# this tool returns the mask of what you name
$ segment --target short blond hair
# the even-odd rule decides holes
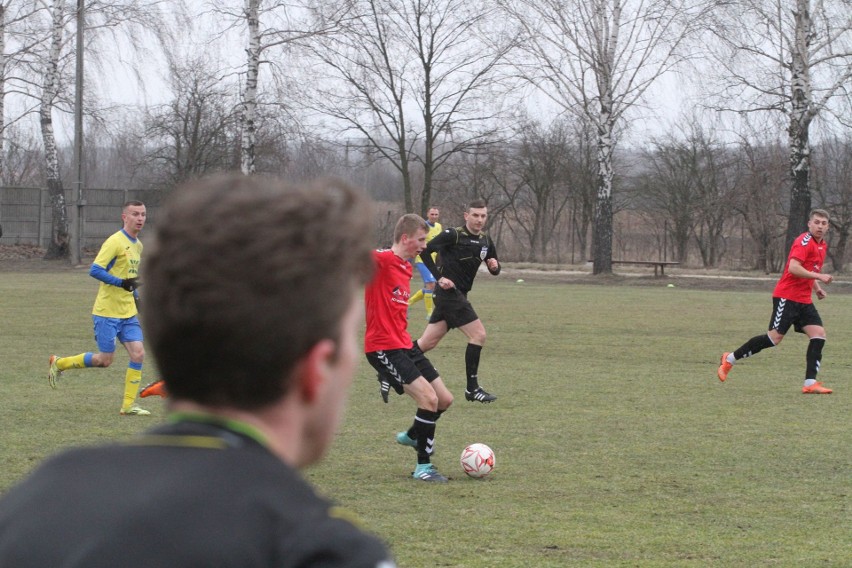
[[[428,232],[429,228],[427,223],[423,218],[416,214],[405,214],[398,220],[394,230],[394,242],[397,243],[401,241],[403,235],[413,236],[418,229],[423,229],[424,232]]]

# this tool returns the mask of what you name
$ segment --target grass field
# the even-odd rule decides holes
[[[401,567],[724,566],[852,566],[852,433],[850,429],[852,294],[836,294],[818,305],[829,330],[821,378],[836,391],[832,396],[805,396],[800,393],[806,340],[792,333],[783,344],[735,367],[725,385],[714,377],[719,355],[763,330],[769,316],[771,284],[749,291],[706,291],[678,285],[613,286],[515,282],[513,278],[480,276],[471,297],[489,332],[480,373],[483,386],[500,397],[492,406],[463,401],[463,338],[454,332],[430,355],[458,400],[438,424],[436,466],[453,480],[440,487],[411,480],[415,452],[394,443],[393,435],[410,424],[414,408],[409,398],[395,397],[383,405],[367,363],[362,363],[344,424],[327,461],[305,473],[324,493],[357,513],[367,527],[385,537]],[[0,385],[0,492],[5,491],[47,455],[67,445],[126,438],[162,418],[165,408],[159,399],[145,405],[155,413],[151,419],[118,417],[126,353],[110,368],[65,373],[60,390],[51,392],[44,377],[49,353],[72,354],[93,348],[89,311],[96,287],[84,270],[55,273],[0,273],[0,359],[3,363]],[[497,467],[491,477],[478,481],[464,477],[457,461],[463,446],[482,441],[496,450]],[[413,309],[412,335],[421,332],[422,304]],[[157,375],[149,359],[142,383]]]

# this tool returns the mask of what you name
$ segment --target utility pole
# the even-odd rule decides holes
[[[77,0],[76,22],[77,26],[76,43],[76,69],[75,92],[74,121],[74,151],[73,156],[75,180],[72,192],[71,223],[71,246],[70,255],[72,265],[78,265],[81,261],[82,220],[85,203],[83,196],[83,76],[84,64],[83,56],[84,6],[85,0]]]

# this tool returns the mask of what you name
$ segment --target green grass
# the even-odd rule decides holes
[[[453,480],[442,487],[413,481],[414,451],[394,444],[394,433],[407,427],[414,415],[411,400],[393,395],[389,405],[381,403],[373,373],[362,363],[342,429],[326,461],[304,473],[321,491],[358,514],[367,528],[384,536],[402,567],[721,566],[852,566],[852,435],[849,428],[852,356],[852,294],[835,294],[819,305],[828,330],[822,377],[837,392],[829,397],[800,395],[806,340],[794,333],[780,346],[737,365],[724,385],[714,377],[719,355],[765,329],[771,307],[770,284],[760,291],[705,291],[684,287],[544,284],[481,276],[471,297],[489,332],[481,367],[482,384],[500,397],[494,405],[471,404],[463,400],[464,340],[456,331],[429,355],[458,399],[438,424],[436,466]],[[66,373],[60,390],[51,392],[44,377],[48,353],[72,354],[93,348],[89,311],[96,287],[84,271],[52,274],[0,274],[0,358],[3,362],[0,396],[2,428],[0,491],[4,491],[49,454],[65,446],[127,437],[162,418],[162,402],[146,404],[156,415],[150,420],[118,417],[126,353],[111,368]],[[462,447],[473,442],[485,442],[496,451],[497,469],[486,480],[467,479],[457,463]],[[413,309],[412,335],[421,332],[422,303]],[[142,382],[156,375],[149,360]]]

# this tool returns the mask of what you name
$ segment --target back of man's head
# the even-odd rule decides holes
[[[294,187],[270,178],[230,175],[199,181],[176,190],[158,218],[156,231],[143,267],[145,303],[144,323],[148,341],[172,398],[206,405],[254,410],[276,402],[287,392],[294,367],[302,356],[321,339],[338,339],[341,319],[372,272],[371,248],[372,218],[367,197],[338,180],[328,179]]]

